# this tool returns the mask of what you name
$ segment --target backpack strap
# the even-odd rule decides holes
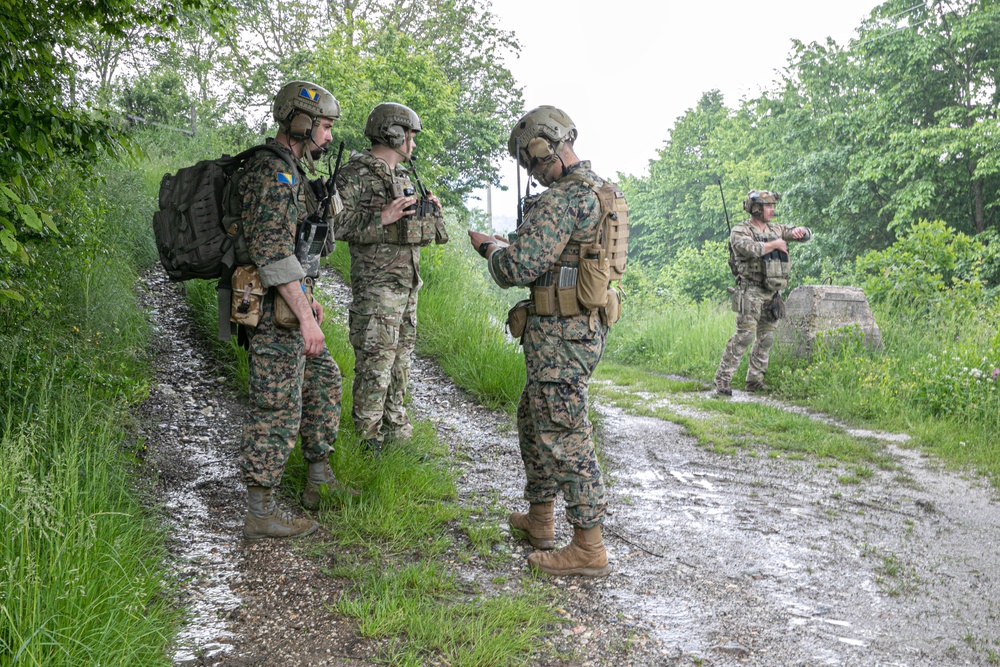
[[[217,287],[218,311],[218,340],[226,341],[230,340],[237,326],[230,320],[230,313],[232,305],[232,277],[235,271],[235,243],[227,238],[227,246],[223,259],[224,268]],[[241,152],[234,156],[225,158],[220,161],[225,172],[230,175],[240,168],[259,151],[266,151],[281,158],[293,172],[300,176],[304,175],[296,160],[286,151],[272,144],[259,144]],[[242,225],[236,233],[242,236]]]

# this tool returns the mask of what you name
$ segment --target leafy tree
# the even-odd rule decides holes
[[[85,28],[113,37],[123,37],[131,26],[171,25],[176,21],[175,8],[210,6],[202,0],[182,0],[178,2],[136,2],[132,0],[87,0],[83,2],[24,0],[0,0],[0,301],[23,298],[16,288],[18,265],[30,263],[33,246],[50,241],[58,232],[54,215],[45,206],[49,167],[56,158],[85,170],[99,152],[122,148],[114,127],[100,115],[76,104],[73,51],[80,49]]]

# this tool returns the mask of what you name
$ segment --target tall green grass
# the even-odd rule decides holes
[[[624,300],[622,311],[622,319],[612,327],[605,356],[608,360],[624,364],[643,367],[651,371],[676,374],[703,380],[713,377],[726,342],[734,330],[734,314],[728,308],[706,303],[663,303],[646,295]]]
[[[0,665],[165,665],[179,614],[169,601],[163,541],[153,519],[136,498],[137,485],[131,466],[145,447],[131,436],[129,408],[147,395],[150,370],[144,353],[150,331],[134,294],[138,267],[150,262],[154,254],[148,229],[152,201],[142,196],[141,175],[109,163],[99,170],[106,178],[83,181],[73,171],[58,172],[51,196],[63,237],[46,247],[25,277],[30,297],[22,304],[5,304],[0,310],[5,326],[0,335],[0,458],[0,594]]]

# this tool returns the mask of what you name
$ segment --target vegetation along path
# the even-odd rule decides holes
[[[1000,507],[995,490],[976,478],[947,471],[894,435],[847,431],[837,424],[739,393],[730,401],[720,400],[681,381],[611,368],[594,381],[595,406],[610,494],[606,534],[614,570],[608,579],[541,579],[542,601],[556,612],[527,664],[545,665],[1000,665]],[[237,441],[243,406],[192,325],[180,291],[154,271],[147,276],[147,298],[159,331],[157,383],[145,408],[147,437],[171,527],[182,598],[192,613],[175,655],[176,665],[384,665],[391,640],[376,637],[333,609],[349,585],[332,574],[338,557],[323,532],[303,540],[246,542],[241,536],[244,501],[237,470]],[[470,519],[502,527],[501,538],[484,557],[456,558],[448,565],[461,585],[500,596],[517,587],[529,549],[506,532],[505,513],[519,506],[523,478],[511,416],[483,408],[450,383],[430,361],[415,360],[409,408],[417,419],[433,423],[459,473],[459,503],[476,509]],[[788,443],[825,441],[856,440],[857,454],[851,461],[801,453]],[[342,319],[348,290],[339,284],[329,296],[339,304],[327,311]],[[556,541],[569,540],[568,526],[560,523]]]

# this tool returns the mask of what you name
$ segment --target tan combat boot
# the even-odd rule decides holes
[[[248,511],[245,519],[244,534],[247,539],[254,539],[268,537],[293,537],[311,534],[319,527],[318,523],[310,519],[294,517],[283,510],[277,507],[270,488],[255,486],[248,486],[247,490],[248,498]]]
[[[528,513],[510,513],[508,520],[510,526],[526,533],[529,541],[534,548],[542,550],[549,550],[554,549],[554,523],[553,512],[554,502],[547,502],[530,504]]]
[[[539,571],[555,576],[578,575],[592,577],[607,576],[611,570],[607,557],[607,553],[603,543],[601,525],[588,529],[574,528],[574,536],[569,545],[553,552],[534,552],[527,558],[529,566]]]
[[[310,510],[315,510],[319,507],[322,491],[324,487],[329,493],[346,492],[352,495],[358,495],[358,491],[346,488],[336,479],[328,460],[316,462],[309,462],[308,467],[308,474],[306,486],[303,494],[302,501],[303,506]]]

